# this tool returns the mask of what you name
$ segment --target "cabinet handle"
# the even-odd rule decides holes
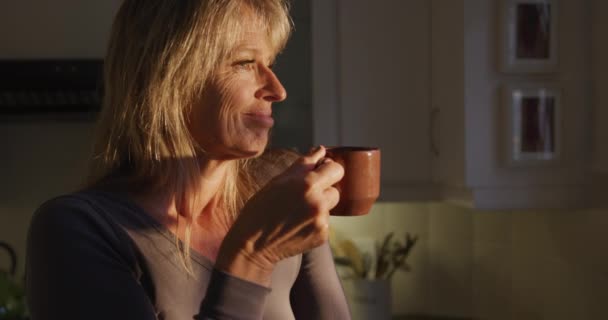
[[[430,120],[429,131],[430,141],[430,145],[431,151],[436,158],[440,155],[439,149],[437,145],[435,132],[435,128],[437,120],[438,115],[439,116],[440,112],[440,108],[436,107],[431,108]]]

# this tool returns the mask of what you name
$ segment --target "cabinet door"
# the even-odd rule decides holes
[[[608,173],[608,76],[607,72],[608,68],[608,43],[606,40],[606,34],[608,31],[608,21],[605,16],[608,11],[608,2],[601,0],[593,0],[593,42],[592,46],[593,58],[593,62],[594,100],[595,140],[595,155],[594,163],[597,170],[604,173]]]
[[[337,12],[338,27],[337,38],[338,73],[337,82],[338,97],[339,141],[345,145],[364,145],[377,146],[382,149],[382,196],[386,199],[410,200],[430,197],[431,163],[429,138],[430,8],[430,1],[426,0],[349,0],[338,1]]]

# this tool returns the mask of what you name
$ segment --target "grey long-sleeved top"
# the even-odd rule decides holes
[[[26,277],[28,302],[33,320],[58,319],[118,319],[140,320],[157,319],[175,320],[198,319],[345,319],[350,319],[347,303],[327,244],[300,255],[283,260],[274,269],[270,287],[264,287],[224,273],[214,268],[210,260],[191,250],[194,275],[188,275],[178,259],[173,234],[158,223],[125,196],[115,193],[89,190],[56,198],[43,204],[33,217],[28,236]]]

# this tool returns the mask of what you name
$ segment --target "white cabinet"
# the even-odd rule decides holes
[[[477,208],[488,209],[547,208],[581,207],[586,200],[590,146],[588,137],[590,133],[588,119],[590,113],[587,29],[587,7],[585,2],[571,1],[560,1],[559,34],[559,66],[556,73],[539,75],[499,73],[497,63],[500,36],[496,27],[499,1],[473,0],[456,1],[448,0],[432,0],[431,17],[431,105],[438,110],[436,134],[440,152],[433,162],[433,173],[435,181],[441,186],[441,198],[464,203]],[[504,136],[508,121],[501,109],[500,91],[503,86],[511,84],[518,85],[532,82],[555,85],[561,89],[562,122],[557,125],[562,132],[561,155],[557,162],[515,167],[508,165],[504,151],[507,140]]]
[[[594,143],[594,169],[598,172],[608,174],[608,43],[607,39],[608,29],[608,2],[601,0],[592,0],[593,21],[592,30],[592,60],[593,66],[592,70],[594,86],[593,87],[593,99],[595,128]]]
[[[314,140],[315,144],[367,145],[380,147],[382,151],[382,177],[381,198],[387,200],[427,200],[435,197],[431,183],[431,156],[429,144],[429,70],[430,56],[429,52],[430,36],[429,22],[430,4],[429,0],[383,0],[379,1],[359,0],[338,1],[316,0],[312,2],[313,66],[313,98]]]
[[[376,145],[383,149],[382,198],[392,200],[445,200],[483,209],[514,209],[582,207],[586,203],[590,178],[591,128],[590,60],[588,2],[560,1],[558,33],[559,41],[559,65],[556,72],[544,74],[507,74],[499,71],[498,0],[385,0],[379,1],[357,0],[313,0],[312,5],[313,75],[313,123],[315,144]],[[531,83],[540,83],[558,87],[561,93],[562,121],[556,124],[561,132],[560,155],[557,161],[515,167],[508,164],[504,150],[506,145],[505,130],[507,119],[501,110],[500,89],[508,85],[524,85]],[[596,73],[596,77],[606,77],[604,73]]]

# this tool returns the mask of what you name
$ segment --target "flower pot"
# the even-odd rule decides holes
[[[348,300],[352,315],[352,320],[365,320],[369,319],[380,320],[389,320],[391,317],[391,289],[389,280],[350,279],[343,281],[344,290]]]

